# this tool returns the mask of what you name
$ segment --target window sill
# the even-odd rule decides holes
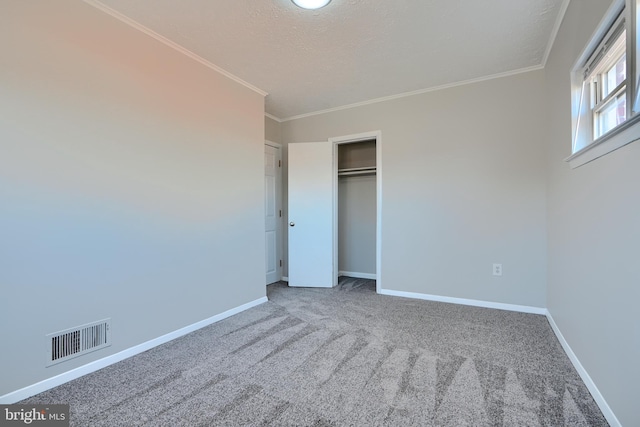
[[[618,127],[589,145],[581,149],[564,160],[570,164],[572,169],[579,167],[630,143],[640,139],[640,113],[633,117]]]

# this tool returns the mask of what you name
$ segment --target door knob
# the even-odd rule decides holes
[[[291,227],[295,226],[295,223],[294,222],[290,222],[289,224]]]

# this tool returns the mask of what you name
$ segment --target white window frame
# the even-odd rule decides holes
[[[640,45],[640,36],[637,26],[640,0],[614,0],[612,4],[573,67],[571,75],[572,89],[572,155],[565,159],[572,168],[576,168],[626,145],[640,139],[640,67],[636,61],[640,61],[640,54],[637,49]],[[602,49],[604,43],[623,20],[626,33],[626,58],[627,66],[626,73],[627,115],[625,121],[599,137],[594,139],[594,117],[592,107],[590,88],[584,86],[589,84],[587,77],[594,71],[588,69],[594,58]],[[598,69],[599,64],[594,67]]]
[[[585,77],[583,88],[590,99],[591,119],[593,140],[599,139],[620,125],[607,130],[602,130],[600,117],[605,107],[620,96],[629,99],[628,83],[629,79],[625,78],[623,82],[613,89],[607,88],[609,93],[605,93],[605,75],[626,53],[627,42],[626,38],[624,17],[621,15],[616,21],[603,41],[602,45],[598,47],[590,59],[589,64],[584,72]],[[626,102],[626,107],[624,113],[624,121],[631,117],[630,102]]]

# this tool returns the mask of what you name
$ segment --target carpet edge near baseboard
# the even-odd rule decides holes
[[[623,427],[619,421],[594,382],[573,351],[564,337],[548,309],[539,307],[526,306],[460,298],[448,297],[426,294],[385,289],[381,289],[377,292],[383,295],[409,298],[479,307],[496,309],[534,314],[545,315],[555,335],[569,359],[588,389],[604,416],[612,427]]]
[[[146,351],[197,330],[264,303],[268,301],[267,297],[265,296],[260,298],[223,312],[148,341],[142,343],[116,353],[78,367],[28,386],[0,396],[0,404],[11,404],[20,401],[96,371]]]
[[[560,343],[567,356],[571,362],[591,394],[596,403],[599,407],[603,415],[611,427],[622,427],[622,425],[619,421],[594,382],[564,337],[548,309],[546,309],[546,317],[553,331]]]
[[[440,302],[479,307],[534,314],[545,315],[547,314],[547,308],[519,305],[478,300],[450,297],[418,293],[385,289],[381,289],[377,292],[382,295],[395,296],[416,299]]]

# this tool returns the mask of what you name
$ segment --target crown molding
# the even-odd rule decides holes
[[[267,96],[269,94],[232,74],[176,43],[157,33],[143,25],[119,12],[105,5],[97,0],[82,0],[86,3],[130,26],[141,32],[146,34],[160,42],[211,69],[222,75],[263,96]]]
[[[269,118],[279,123],[282,123],[283,121],[283,120],[273,115],[266,112],[265,111],[264,116]]]
[[[265,116],[279,123],[343,110],[398,99],[475,83],[543,69],[546,64],[565,14],[571,1],[564,0],[562,4],[540,65],[533,66],[491,75],[404,93],[382,97],[360,102],[312,112],[281,118],[265,112]],[[83,0],[84,2],[155,39],[160,42],[228,78],[263,96],[267,97],[268,93],[249,83],[161,35],[121,13],[107,6],[98,0]]]
[[[542,63],[542,67],[545,67],[549,56],[554,44],[561,25],[565,15],[570,3],[570,0],[564,0],[560,7],[560,10],[557,17],[553,28],[546,48],[543,57]]]
[[[359,107],[383,102],[422,94],[481,82],[515,75],[544,69],[543,65],[535,65],[537,66],[528,67],[501,73],[494,74],[478,78],[461,81],[419,90],[383,97],[332,108],[293,116],[281,119],[282,122],[285,122],[308,117]]]

